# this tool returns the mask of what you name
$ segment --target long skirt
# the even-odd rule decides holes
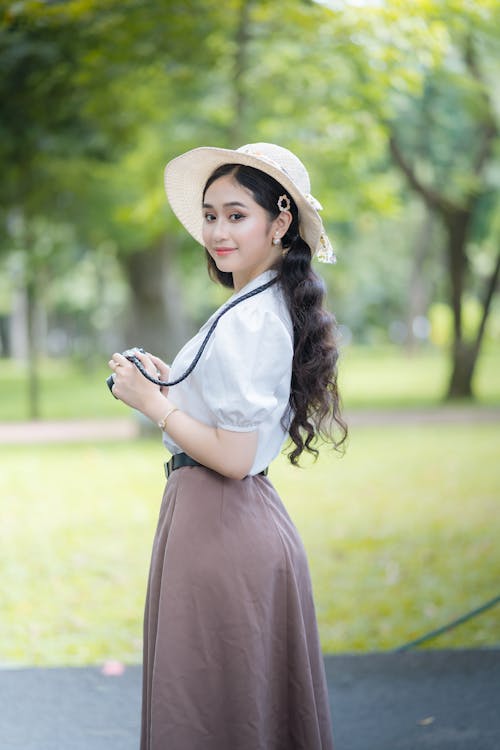
[[[307,561],[300,537],[271,482],[261,475],[233,481],[203,467],[185,467],[174,471],[167,482],[153,548],[145,611],[141,750],[331,750],[333,746],[327,686],[319,641]]]

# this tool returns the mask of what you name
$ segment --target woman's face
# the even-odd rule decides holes
[[[251,192],[239,184],[232,175],[226,175],[214,181],[206,191],[203,204],[203,240],[206,248],[221,272],[232,272],[235,290],[239,290],[254,278],[275,265],[281,256],[281,246],[272,245],[272,241],[275,236],[283,237],[287,227],[286,211],[271,222],[267,211],[256,203]]]

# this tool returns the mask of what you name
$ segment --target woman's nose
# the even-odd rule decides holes
[[[212,225],[213,229],[213,236],[216,241],[222,240],[227,238],[229,233],[228,228],[228,224],[225,217],[221,217],[216,220],[216,222]]]

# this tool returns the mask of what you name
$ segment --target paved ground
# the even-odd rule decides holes
[[[128,418],[116,419],[47,420],[0,423],[0,444],[38,444],[50,442],[73,442],[99,440],[125,440],[139,436],[140,427],[138,422]]]
[[[46,420],[0,423],[0,444],[37,444],[49,442],[68,442],[102,440],[126,440],[136,437],[149,425],[148,421],[130,418],[113,419]],[[346,417],[350,427],[386,424],[454,424],[472,421],[494,423],[500,422],[500,406],[461,406],[450,405],[429,408],[385,410],[379,409],[364,409],[349,412]]]
[[[333,715],[337,750],[500,750],[500,650],[430,651],[327,656],[325,660]],[[140,706],[140,667],[128,667],[121,676],[105,676],[99,668],[37,669],[0,669],[0,750],[138,750]]]

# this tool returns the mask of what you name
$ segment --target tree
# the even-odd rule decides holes
[[[450,289],[450,300],[453,313],[453,333],[452,370],[447,394],[448,398],[472,397],[472,381],[494,293],[497,288],[500,270],[500,248],[489,275],[484,281],[484,288],[479,294],[482,310],[479,326],[472,340],[465,340],[463,329],[463,308],[464,296],[471,271],[471,264],[467,253],[478,232],[478,217],[486,201],[491,200],[492,188],[489,172],[495,160],[499,142],[499,131],[491,96],[479,62],[477,33],[469,28],[454,44],[453,62],[462,66],[461,76],[455,76],[449,71],[437,71],[430,76],[426,87],[433,94],[423,98],[433,98],[428,105],[435,117],[431,129],[427,129],[426,153],[421,159],[437,161],[436,146],[431,142],[442,137],[442,129],[438,122],[439,113],[443,114],[443,105],[452,105],[452,116],[462,126],[457,134],[449,127],[449,148],[454,146],[456,166],[447,165],[447,179],[433,182],[422,176],[403,145],[406,140],[397,134],[397,125],[392,130],[389,141],[391,153],[395,163],[403,173],[411,189],[421,197],[430,211],[440,219],[446,234],[446,255]],[[454,96],[450,96],[449,85],[454,80],[455,86]],[[500,204],[494,199],[490,208],[494,209]],[[458,177],[463,186],[457,191]]]
[[[33,259],[23,264],[25,271],[24,282],[27,300],[29,389],[30,416],[38,417],[37,343],[35,318],[41,284],[40,269],[34,248],[36,240],[33,230],[38,215],[55,195],[54,188],[46,178],[47,160],[55,155],[64,156],[75,150],[95,149],[90,121],[82,113],[82,95],[74,84],[81,50],[77,41],[75,23],[66,19],[62,22],[50,13],[44,15],[38,3],[31,3],[27,13],[13,3],[3,11],[0,29],[0,58],[3,74],[0,84],[0,96],[6,104],[0,130],[0,162],[3,166],[3,178],[0,193],[3,200],[5,221],[1,249],[10,249],[13,240],[19,239],[9,231],[12,226],[21,227],[23,236],[22,251]]]
[[[212,4],[200,0],[180,5],[158,1],[145,8],[138,0],[53,4],[33,0],[22,4],[10,2],[4,10],[0,22],[0,61],[4,75],[0,84],[1,100],[9,103],[0,127],[0,156],[4,177],[0,191],[4,206],[3,240],[0,251],[10,250],[12,243],[8,228],[16,216],[25,228],[23,252],[30,258],[34,241],[28,230],[41,215],[57,221],[70,215],[83,236],[99,235],[82,214],[79,198],[82,193],[81,178],[89,176],[89,163],[98,171],[103,162],[116,162],[142,126],[142,119],[152,113],[152,97],[143,94],[145,82],[161,79],[182,81],[192,91],[203,86],[189,66],[195,61],[206,70],[211,57],[200,42],[204,33],[210,34],[214,28]],[[37,417],[37,341],[32,311],[37,308],[41,277],[34,256],[24,264],[27,297],[30,383],[30,414]],[[143,272],[155,248],[161,259],[166,244],[150,234],[140,266]],[[142,287],[136,284],[132,287],[139,299],[139,309],[145,309],[157,268]],[[123,267],[137,276],[137,266],[130,257]],[[88,169],[77,175],[83,164]]]
[[[358,80],[357,95],[363,109],[384,127],[393,163],[404,177],[409,188],[421,198],[430,212],[440,220],[446,237],[445,258],[449,282],[449,300],[454,319],[451,375],[447,393],[448,398],[473,396],[472,381],[494,295],[498,285],[500,262],[497,237],[491,235],[500,206],[497,181],[499,146],[499,130],[493,95],[494,82],[498,77],[498,67],[495,63],[495,47],[500,29],[500,11],[497,3],[486,0],[472,4],[459,1],[449,4],[434,0],[423,2],[408,4],[402,15],[399,3],[388,2],[379,8],[365,9],[364,19],[354,19],[358,42],[365,47],[366,58],[353,57]],[[482,279],[482,291],[474,274],[473,254],[481,239],[488,238],[496,247],[489,274]],[[463,304],[467,293],[477,295],[482,305],[481,321],[473,338],[466,341],[463,329]]]

